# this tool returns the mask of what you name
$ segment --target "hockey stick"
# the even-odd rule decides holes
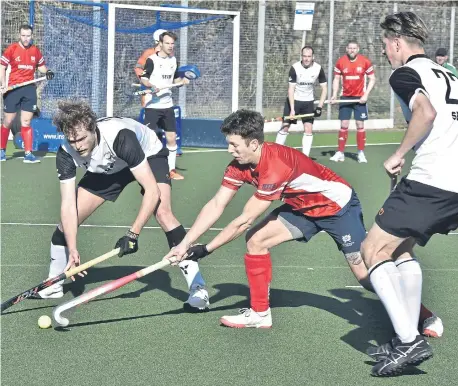
[[[64,327],[68,326],[70,320],[61,315],[63,312],[70,309],[87,302],[95,298],[104,294],[109,293],[131,282],[157,270],[161,269],[171,264],[170,260],[163,260],[159,262],[149,266],[131,274],[97,287],[92,290],[54,308],[53,313],[53,319],[59,326]]]
[[[342,99],[338,100],[334,100],[333,103],[339,104],[340,103],[358,103],[359,100],[357,99]],[[325,100],[324,103],[326,104],[330,104],[331,102],[331,100]],[[314,104],[319,104],[319,101],[315,99]]]
[[[393,175],[395,176],[390,177],[390,193],[395,189],[398,181],[398,179],[397,175]]]
[[[134,92],[132,95],[136,96],[149,94],[153,94],[165,89],[170,89],[176,87],[182,86],[185,84],[181,82],[178,83],[172,84],[173,85],[158,88],[153,91],[152,89],[147,89]]]
[[[14,305],[31,296],[36,294],[42,290],[49,287],[54,284],[62,280],[64,280],[81,272],[101,262],[118,254],[119,252],[119,247],[109,252],[85,263],[69,270],[59,275],[44,281],[38,285],[29,289],[17,295],[1,304],[1,312]]]
[[[8,87],[5,92],[13,90],[17,88],[22,87],[27,85],[32,84],[46,80],[46,76],[45,76],[33,80],[21,83]]]

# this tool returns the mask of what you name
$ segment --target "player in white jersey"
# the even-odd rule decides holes
[[[314,61],[314,49],[310,46],[304,46],[301,51],[302,59],[291,66],[289,74],[289,79],[288,96],[285,103],[283,116],[290,116],[314,113],[315,118],[321,116],[323,106],[327,93],[327,80],[323,69],[319,64]],[[313,135],[312,131],[314,119],[313,117],[304,117],[302,120],[304,127],[304,133],[302,141],[302,149],[304,154],[309,155],[313,140]],[[289,131],[290,125],[297,123],[297,120],[291,119],[284,120],[281,128],[277,134],[276,143],[284,145]],[[317,81],[321,87],[321,94],[319,102],[316,109],[314,105],[314,88]]]
[[[170,176],[173,179],[180,180],[185,178],[176,172],[176,157],[177,153],[176,132],[176,123],[171,89],[164,89],[153,94],[148,94],[145,99],[145,124],[151,129],[155,131],[159,134],[159,128],[164,129],[169,153],[168,160],[169,164]],[[177,36],[171,32],[164,32],[159,37],[159,43],[160,51],[153,54],[146,61],[144,71],[141,76],[141,82],[145,87],[156,89],[172,85],[174,83],[179,83],[188,84],[189,80],[185,78],[180,78],[177,71],[178,66],[176,58],[173,54],[174,46]]]
[[[399,373],[408,365],[416,365],[432,356],[432,349],[424,338],[418,334],[418,323],[422,285],[422,271],[411,250],[415,244],[424,246],[434,233],[446,234],[458,227],[458,175],[447,171],[453,169],[458,151],[458,80],[455,75],[427,58],[423,47],[428,35],[428,31],[422,20],[412,12],[402,12],[387,16],[382,23],[384,51],[394,71],[390,78],[390,86],[412,112],[407,131],[400,145],[394,154],[385,161],[384,166],[390,177],[398,175],[405,163],[405,156],[413,147],[416,153],[409,174],[399,182],[376,216],[376,221],[363,243],[362,250],[364,260],[368,268],[372,285],[383,303],[392,322],[396,335],[392,342],[368,350],[368,354],[379,360],[372,369],[373,375],[391,375]]]
[[[106,201],[115,201],[127,185],[135,180],[140,184],[143,197],[137,217],[127,233],[117,241],[115,248],[120,247],[119,256],[136,252],[138,248],[138,240],[140,232],[153,214],[165,233],[170,248],[179,244],[186,235],[186,231],[172,213],[171,204],[171,183],[169,175],[166,150],[154,132],[131,118],[108,117],[97,120],[95,114],[85,102],[60,101],[58,105],[58,111],[54,119],[54,123],[58,129],[64,133],[66,140],[57,152],[56,162],[61,194],[61,222],[56,229],[51,239],[51,259],[49,277],[53,277],[80,263],[80,258],[77,246],[77,227]],[[184,306],[203,310],[209,306],[208,295],[203,279],[195,262],[185,261],[180,267],[186,279],[190,295]],[[58,298],[63,296],[62,282],[46,289],[38,295],[42,298]],[[76,167],[84,168],[86,172],[76,187]]]

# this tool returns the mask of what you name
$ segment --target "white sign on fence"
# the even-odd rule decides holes
[[[295,15],[294,22],[294,27],[293,25],[294,30],[310,31],[312,27],[312,24],[314,12],[314,3],[296,3]]]

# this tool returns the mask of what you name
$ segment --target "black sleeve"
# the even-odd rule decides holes
[[[410,100],[420,89],[424,94],[428,95],[421,81],[419,74],[413,69],[409,67],[401,67],[393,72],[389,80],[391,86],[395,94],[408,106],[410,106]]]
[[[179,66],[177,61],[176,66],[176,68],[173,79],[181,78],[180,77],[180,76],[178,72]]]
[[[327,80],[326,76],[322,67],[321,66],[320,72],[318,76],[318,80],[320,84],[328,82],[327,81]]]
[[[121,129],[113,142],[113,150],[117,156],[119,158],[125,161],[131,169],[139,165],[145,159],[145,155],[143,150],[134,132],[128,129]]]
[[[147,78],[149,79],[154,69],[154,63],[152,59],[148,58],[145,64],[143,73],[141,74],[141,78]]]
[[[293,66],[290,68],[289,75],[289,83],[296,83],[297,81],[297,77],[296,72]]]
[[[70,180],[76,177],[76,166],[74,161],[71,155],[65,151],[62,147],[59,147],[56,156],[56,166],[59,180],[61,181]]]

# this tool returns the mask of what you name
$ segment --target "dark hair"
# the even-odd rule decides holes
[[[159,41],[162,43],[164,39],[165,36],[169,36],[170,37],[175,41],[179,38],[178,37],[175,33],[169,31],[162,33],[159,37]]]
[[[383,36],[386,38],[391,39],[395,37],[403,37],[409,43],[421,46],[426,42],[429,33],[427,28],[422,19],[413,12],[401,12],[389,15],[388,15],[380,25],[383,30]]]
[[[347,46],[351,44],[355,44],[358,45],[359,48],[359,44],[357,40],[356,39],[352,39],[347,42]]]
[[[312,51],[312,55],[314,54],[314,50],[312,46],[308,45],[306,45],[302,48],[301,53],[302,55],[303,51],[303,50],[307,49]]]
[[[260,113],[250,110],[242,109],[230,114],[223,122],[221,127],[221,131],[225,136],[230,135],[240,135],[245,141],[247,145],[253,140],[256,139],[261,145],[264,141],[264,119]]]
[[[53,119],[53,123],[57,127],[58,131],[63,132],[67,138],[76,136],[77,131],[84,129],[91,132],[95,132],[97,117],[87,102],[83,101],[62,100],[58,102],[58,110]]]
[[[30,30],[33,34],[33,29],[31,25],[27,24],[22,24],[19,28],[19,32],[21,32],[21,30]]]

